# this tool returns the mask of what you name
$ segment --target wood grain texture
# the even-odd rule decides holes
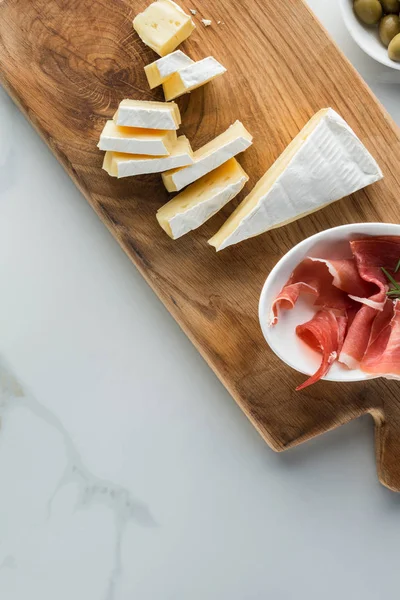
[[[384,380],[352,384],[322,382],[299,394],[293,390],[304,378],[284,365],[267,347],[258,325],[257,308],[259,294],[269,270],[284,253],[307,236],[332,226],[361,221],[399,222],[400,140],[395,125],[301,0],[181,0],[185,9],[197,8],[197,29],[181,48],[196,60],[212,54],[229,69],[227,74],[178,101],[183,114],[183,130],[197,149],[239,118],[255,137],[255,144],[239,160],[250,176],[247,192],[313,114],[322,107],[332,106],[350,123],[384,170],[384,181],[297,222],[217,254],[206,243],[234,207],[228,206],[198,231],[173,243],[156,224],[155,212],[168,198],[158,175],[117,181],[101,170],[102,154],[95,148],[105,119],[111,117],[122,98],[163,99],[161,90],[149,91],[142,67],[157,56],[143,45],[131,27],[133,16],[147,5],[149,0],[1,0],[0,5],[0,69],[3,84],[52,149],[73,180],[269,445],[279,452],[368,412],[375,418],[378,473],[383,484],[400,491],[400,423],[399,384]],[[212,18],[213,25],[205,29],[199,19]]]

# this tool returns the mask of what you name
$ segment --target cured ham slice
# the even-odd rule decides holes
[[[329,272],[332,276],[332,285],[349,294],[356,296],[364,296],[368,297],[377,292],[376,286],[364,280],[360,275],[356,264],[354,258],[337,260],[329,260],[318,258],[312,258],[311,260],[315,262],[321,262],[325,264]]]
[[[396,300],[394,304],[389,301],[392,306],[392,316],[389,322],[385,325],[383,320],[375,329],[374,333],[375,335],[365,355],[361,364],[361,369],[368,373],[393,378],[400,379],[400,301]],[[390,313],[386,310],[386,321]]]
[[[296,388],[297,392],[315,383],[325,376],[333,363],[337,358],[344,340],[346,330],[347,320],[345,316],[336,316],[333,310],[327,310],[326,309],[317,312],[311,320],[304,324],[297,326],[296,333],[310,348],[321,353],[322,357],[321,365],[314,375]]]
[[[353,255],[361,278],[368,282],[375,283],[380,289],[384,289],[387,285],[387,281],[381,268],[384,267],[390,271],[394,271],[398,263],[400,256],[400,237],[390,236],[385,237],[374,237],[351,241],[350,246]],[[400,279],[400,272],[397,278]]]
[[[377,293],[368,298],[358,298],[354,296],[349,296],[355,300],[361,302],[365,305],[359,310],[350,326],[339,360],[353,370],[359,367],[367,350],[376,336],[375,332],[387,325],[393,314],[393,303],[387,299],[386,294],[389,288],[389,283],[385,274],[382,270],[382,265],[390,272],[394,278],[399,279],[400,274],[393,273],[399,263],[400,251],[400,237],[385,237],[381,238],[370,238],[349,242],[360,275],[363,279],[377,287]]]
[[[308,380],[296,389],[301,390],[326,376],[332,364],[337,360],[351,369],[360,369],[372,375],[400,379],[400,298],[395,300],[400,293],[400,236],[384,236],[358,239],[348,242],[353,258],[337,260],[307,257],[298,265],[272,305],[271,325],[278,322],[278,310],[293,309],[300,295],[306,293],[314,296],[314,305],[320,309],[311,320],[297,327],[295,332],[301,340],[322,356],[320,368]],[[397,293],[396,282],[399,282],[399,290]]]
[[[340,353],[344,344],[345,339],[348,325],[348,318],[345,314],[341,316],[336,316],[336,318],[338,325],[338,344],[337,355],[339,356]]]
[[[383,266],[389,271],[393,272],[398,264],[400,253],[400,237],[388,237],[378,238],[368,238],[350,242],[350,246],[361,278],[365,281],[376,285],[379,291],[366,302],[363,303],[382,311],[386,298],[386,293],[389,288],[388,281],[382,269]],[[400,273],[396,274],[393,273],[394,277],[400,280]],[[363,301],[359,298],[353,298],[359,301]]]
[[[354,369],[358,368],[363,358],[368,346],[370,338],[372,325],[379,311],[369,306],[363,305],[355,315],[349,328],[338,360],[349,368]]]
[[[367,350],[374,340],[378,332],[388,325],[393,315],[393,302],[387,299],[386,294],[389,288],[389,283],[385,274],[382,270],[382,265],[389,271],[395,279],[400,279],[400,274],[394,273],[399,261],[400,253],[400,237],[385,237],[381,238],[370,238],[354,241],[350,244],[360,276],[366,281],[377,287],[377,293],[368,298],[358,298],[354,296],[349,297],[364,304],[358,312],[349,328],[343,348],[338,360],[352,369],[359,368]]]
[[[383,329],[390,324],[394,315],[394,305],[393,300],[387,299],[385,303],[384,309],[377,314],[372,325],[370,338],[369,341],[369,345],[375,342],[376,338],[379,336]]]
[[[348,295],[350,291],[356,293],[363,293],[368,291],[368,285],[360,277],[354,266],[355,261],[329,261],[321,259],[306,258],[298,265],[272,305],[271,326],[278,322],[278,309],[293,309],[301,293],[315,295],[315,305],[342,310],[352,307],[353,302]],[[353,285],[351,285],[350,270],[354,274]],[[340,283],[344,289],[341,289],[333,282]],[[351,267],[349,262],[353,262]]]

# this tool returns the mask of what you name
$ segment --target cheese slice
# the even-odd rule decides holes
[[[151,129],[170,130],[177,130],[181,123],[181,117],[178,105],[174,102],[167,103],[165,102],[143,101],[126,99],[121,102],[117,111],[114,116],[115,123],[120,126]]]
[[[173,147],[177,140],[177,135],[175,130],[167,131],[163,130],[143,129],[117,126],[112,120],[108,120],[100,136],[98,147],[101,150],[119,152],[131,154],[139,154],[155,156],[162,156],[169,155]]]
[[[106,152],[103,164],[103,169],[107,171],[110,176],[121,178],[143,174],[155,173],[159,173],[168,169],[188,165],[193,163],[193,153],[188,139],[184,136],[180,136],[171,151],[170,156],[151,156],[135,155],[112,152]]]
[[[175,197],[157,211],[157,219],[160,225],[172,239],[176,239],[199,227],[215,214],[241,191],[248,180],[247,175],[234,157],[210,173],[201,178]]]
[[[165,172],[162,176],[164,184],[169,192],[178,191],[218,167],[225,162],[239,153],[247,149],[252,143],[252,137],[240,121],[237,121],[226,130],[226,131],[198,150],[194,152],[194,163],[190,166]]]
[[[166,100],[172,100],[209,82],[217,76],[226,72],[226,68],[222,65],[214,58],[210,56],[180,70],[165,81],[163,84],[164,95]]]
[[[186,39],[196,27],[190,15],[186,14],[181,7],[171,0],[159,0],[149,5],[145,11],[137,15],[133,22],[133,26],[142,41],[162,57],[174,51],[178,45]]]
[[[209,242],[219,251],[229,246],[258,235],[271,229],[279,227],[305,216],[364,187],[381,179],[383,175],[377,163],[346,122],[333,109],[322,109],[313,117],[272,166]]]
[[[181,51],[178,50],[144,67],[144,69],[150,88],[153,89],[163,83],[176,72],[194,63],[194,61]]]

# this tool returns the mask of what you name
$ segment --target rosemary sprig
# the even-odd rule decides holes
[[[389,281],[393,286],[393,288],[389,289],[389,290],[386,295],[391,298],[395,299],[396,298],[400,298],[400,285],[389,272],[385,267],[381,267],[382,272],[383,272]],[[394,272],[395,273],[399,272],[400,266],[400,259],[399,261]]]
[[[399,290],[400,292],[400,286],[399,284],[387,270],[386,268],[382,267],[381,268],[382,270],[385,275],[392,284],[393,284],[394,288]]]

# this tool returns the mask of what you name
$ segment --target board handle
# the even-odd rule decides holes
[[[396,492],[400,492],[400,425],[398,409],[397,410],[393,407],[386,405],[383,398],[383,407],[369,411],[373,417],[375,422],[375,435],[376,447],[377,467],[379,479],[383,485]]]

